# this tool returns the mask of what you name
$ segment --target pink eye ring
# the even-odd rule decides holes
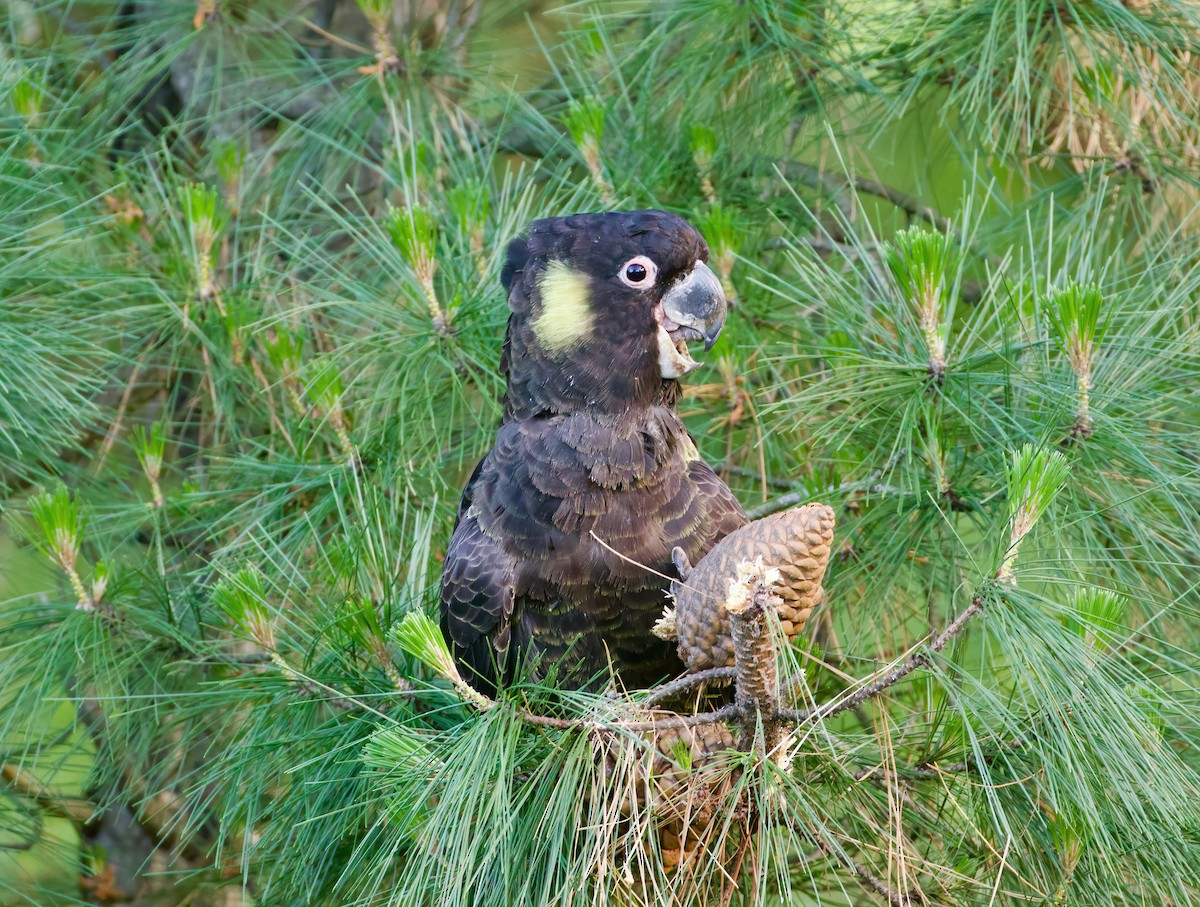
[[[622,283],[632,288],[639,289],[644,289],[653,285],[657,276],[658,270],[656,264],[646,256],[636,256],[622,265],[618,275]]]

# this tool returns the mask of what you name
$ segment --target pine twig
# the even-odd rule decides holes
[[[834,171],[826,171],[812,165],[793,160],[783,160],[775,164],[786,179],[802,183],[814,189],[823,189],[839,199],[843,198],[847,189],[882,199],[902,211],[911,218],[924,220],[943,233],[952,230],[952,222],[916,197],[874,179],[847,175]]]
[[[833,701],[824,706],[805,710],[781,709],[776,716],[780,719],[798,723],[816,720],[824,720],[851,709],[880,694],[919,668],[929,666],[931,654],[939,653],[960,632],[970,619],[983,611],[983,597],[977,594],[969,605],[924,649],[915,653],[874,681],[860,688],[845,698]]]
[[[712,463],[713,470],[719,474],[728,474],[751,479],[782,490],[792,490],[802,487],[803,483],[798,481],[780,478],[762,473],[758,470],[749,468],[732,463],[724,462]]]
[[[608,729],[635,732],[647,732],[667,729],[692,727],[725,721],[741,716],[741,708],[735,703],[710,712],[641,721],[603,721],[596,719],[566,719],[540,715],[523,710],[517,713],[521,720],[534,725],[562,729]]]
[[[865,887],[881,895],[894,907],[913,907],[915,892],[911,890],[907,892],[899,892],[895,891],[857,862],[849,861],[849,868]]]
[[[371,49],[355,42],[336,35],[315,22],[302,16],[297,16],[297,21],[327,41],[362,56],[366,56],[372,53]]]
[[[879,482],[877,474],[865,480],[842,483],[836,487],[813,493],[801,491],[791,492],[779,496],[747,510],[748,518],[754,520],[833,494],[857,493],[862,492],[875,495],[900,496],[914,496],[913,492]]]
[[[721,666],[695,672],[678,679],[659,686],[653,689],[648,697],[639,704],[645,706],[652,706],[699,685],[712,681],[731,680],[736,676],[736,667]]]
[[[688,715],[664,717],[645,720],[623,720],[607,721],[600,718],[562,718],[534,713],[526,709],[518,709],[515,716],[529,725],[567,730],[582,729],[620,730],[632,732],[643,732],[692,727],[729,720],[740,716],[742,709],[735,703],[713,711]],[[436,664],[435,669],[444,678],[450,681],[455,692],[463,701],[471,704],[480,712],[490,711],[498,705],[498,701],[471,687],[462,677],[453,661],[444,652],[444,663]],[[653,692],[658,699],[671,694],[663,691],[673,685],[669,684]],[[692,684],[692,677],[687,677],[675,682],[690,681],[679,688],[685,689]],[[638,703],[643,707],[649,703]]]
[[[895,468],[907,455],[907,448],[899,448],[883,466],[864,479],[843,482],[836,486],[813,492],[799,490],[787,493],[765,502],[747,511],[748,517],[753,520],[826,496],[858,492],[864,492],[875,495],[906,496],[913,494],[906,490],[882,483],[880,479]],[[768,477],[767,482],[778,487],[784,480],[775,479]],[[757,473],[747,470],[745,471],[756,477]],[[799,487],[801,483],[792,483],[792,487]],[[733,467],[725,467],[732,471]]]
[[[798,491],[784,494],[747,510],[747,515],[751,521],[767,516],[807,502],[813,498],[807,491]]]
[[[1020,749],[1027,742],[1023,736],[1002,744],[999,750],[985,756],[982,760],[968,759],[947,765],[939,765],[933,762],[927,762],[896,769],[885,769],[880,766],[874,766],[854,772],[851,776],[855,781],[876,780],[930,780],[953,774],[960,774],[977,771],[980,763],[990,764],[1002,751]]]
[[[91,801],[81,798],[65,797],[55,794],[34,774],[12,763],[0,764],[0,779],[9,791],[17,795],[31,800],[44,812],[48,815],[69,820],[80,827],[88,823],[95,815],[96,807]]]
[[[944,774],[965,771],[967,767],[965,762],[957,766],[950,766],[940,769],[931,768],[924,765],[919,765],[896,769],[887,769],[877,765],[854,772],[850,776],[855,782],[870,781],[895,781],[926,780],[940,777]]]

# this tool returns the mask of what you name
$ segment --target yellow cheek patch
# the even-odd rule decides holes
[[[594,316],[591,309],[587,278],[561,262],[551,261],[537,280],[542,311],[531,322],[537,342],[551,354],[560,355],[568,352],[581,344],[592,331]]]

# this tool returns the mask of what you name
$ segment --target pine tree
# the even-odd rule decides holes
[[[1200,531],[1200,105],[1200,6],[1192,0],[689,0],[561,5],[383,0],[10,0],[0,12],[0,501],[0,902],[47,904],[131,900],[210,904],[1200,904],[1200,754],[1196,713]],[[487,700],[458,679],[433,621],[439,564],[464,478],[490,444],[500,411],[499,351],[507,309],[497,280],[506,242],[539,215],[664,206],[700,226],[734,306],[726,332],[680,404],[700,447],[756,516],[815,499],[838,514],[825,597],[802,638],[778,650],[778,687],[737,713],[737,705],[661,712],[670,689],[603,696],[522,682]]]

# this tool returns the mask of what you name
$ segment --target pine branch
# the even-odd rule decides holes
[[[806,185],[811,188],[824,190],[839,200],[839,205],[847,213],[852,212],[849,203],[845,201],[849,189],[879,198],[904,211],[909,217],[926,221],[942,232],[950,232],[953,227],[952,221],[915,197],[877,180],[856,176],[849,176],[836,171],[825,170],[806,163],[794,160],[783,160],[775,163],[785,179]]]
[[[518,710],[517,715],[522,721],[534,725],[569,730],[580,729],[597,730],[620,730],[634,732],[649,732],[668,729],[687,728],[727,721],[741,716],[742,710],[737,704],[730,704],[714,711],[648,720],[625,720],[609,721],[597,719],[565,719],[535,714],[524,710]]]
[[[31,800],[50,816],[71,820],[76,826],[83,826],[93,820],[96,814],[96,805],[85,799],[62,796],[54,793],[33,773],[12,763],[2,763],[0,767],[0,780],[12,793]]]
[[[781,495],[753,508],[747,509],[747,515],[751,521],[809,502],[814,497],[807,492],[799,491]]]
[[[894,907],[911,907],[921,895],[920,889],[914,889],[907,892],[898,892],[892,889],[857,862],[850,861],[849,868],[865,887],[883,896]]]
[[[885,769],[881,766],[875,766],[854,772],[851,776],[855,781],[874,780],[896,781],[937,779],[949,774],[960,774],[979,770],[979,759],[969,759],[943,766],[933,762],[926,762],[897,769]],[[982,761],[989,763],[1001,753],[1020,749],[1028,745],[1032,735],[1024,735],[1002,743],[997,750],[985,756]]]
[[[886,673],[842,699],[835,700],[824,706],[804,710],[782,709],[777,713],[777,718],[797,723],[828,719],[853,708],[864,702],[879,695],[916,670],[930,665],[930,655],[939,653],[966,625],[970,619],[983,611],[983,597],[977,594],[972,601],[929,645],[890,669]]]
[[[122,801],[145,832],[154,841],[156,849],[177,852],[187,860],[199,863],[206,862],[210,842],[200,842],[192,831],[201,827],[186,805],[186,799],[170,789],[152,790],[146,785],[145,780],[130,765],[121,765],[117,783],[123,795]],[[91,697],[77,700],[77,714],[97,747],[112,752],[107,721],[100,703]],[[94,817],[93,824],[98,825],[105,823],[107,814],[103,811]]]
[[[795,489],[802,486],[802,482],[763,474],[756,470],[732,463],[722,461],[713,463],[711,468],[719,474],[728,474],[748,478],[775,488],[786,490]]]
[[[648,707],[660,703],[697,686],[716,681],[729,681],[735,679],[737,668],[730,666],[723,666],[703,670],[688,674],[674,681],[655,687],[640,704]]]
[[[884,474],[891,471],[907,454],[906,449],[901,449],[881,468],[874,471],[867,479],[843,482],[836,486],[814,492],[795,491],[779,496],[746,511],[751,521],[824,497],[860,493],[881,496],[905,496],[912,497],[915,493],[878,481]]]

